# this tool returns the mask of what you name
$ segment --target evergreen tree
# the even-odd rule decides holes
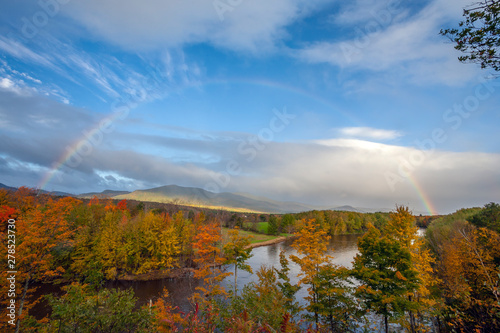
[[[277,217],[273,215],[271,215],[269,219],[268,226],[268,234],[273,235],[278,235],[279,233],[279,225]]]
[[[355,293],[364,303],[366,308],[384,317],[386,333],[388,332],[388,319],[402,316],[407,311],[415,309],[415,304],[408,297],[408,293],[418,288],[417,272],[412,265],[410,250],[400,242],[391,237],[382,236],[379,230],[370,225],[367,233],[359,239],[358,244],[359,254],[355,257],[352,274],[360,283]]]

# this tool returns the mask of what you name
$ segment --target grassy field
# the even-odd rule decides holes
[[[250,241],[251,244],[259,243],[262,242],[278,238],[280,236],[268,235],[262,234],[249,231],[241,230],[240,231],[240,235],[245,236],[251,236]],[[223,228],[222,233],[223,237],[223,241],[226,242],[228,239],[228,228]],[[268,223],[266,222],[261,222],[264,223]]]
[[[267,234],[268,232],[268,222],[257,222],[257,229],[259,233]],[[251,228],[253,225],[253,223],[249,222],[248,221],[245,225],[246,228]]]

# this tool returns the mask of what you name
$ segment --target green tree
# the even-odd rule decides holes
[[[295,219],[292,214],[284,214],[281,221],[281,227],[285,232],[290,233],[293,228],[295,221]]]
[[[49,332],[73,333],[110,332],[154,332],[154,312],[146,308],[136,309],[135,306],[136,300],[132,290],[112,290],[104,289],[97,292],[85,285],[73,284],[63,288],[67,293],[61,297],[48,296],[49,303],[52,309],[51,320],[45,329]]]
[[[496,0],[484,0],[475,3],[466,8],[463,13],[464,20],[459,23],[459,28],[441,29],[440,34],[446,36],[456,43],[454,48],[466,54],[458,58],[462,62],[469,62],[481,64],[481,68],[492,68],[496,71],[500,71],[500,55],[498,54],[500,43],[500,1]]]
[[[250,243],[250,236],[245,237],[241,236],[237,227],[229,231],[229,241],[224,245],[223,250],[226,260],[226,264],[234,264],[234,295],[237,295],[237,276],[238,268],[248,272],[252,274],[252,268],[245,262],[252,256],[251,251],[252,249],[247,247]]]
[[[279,233],[279,222],[276,216],[272,215],[271,215],[269,219],[268,226],[268,234],[273,235],[278,235]]]
[[[402,316],[405,312],[413,309],[415,305],[408,297],[408,293],[418,288],[417,272],[413,269],[410,250],[393,238],[381,235],[380,231],[371,225],[367,233],[359,239],[358,244],[359,253],[354,259],[353,275],[360,283],[355,293],[364,303],[366,308],[384,317],[386,333],[388,332],[388,319]]]
[[[282,293],[286,298],[285,304],[285,308],[289,314],[293,317],[300,312],[301,308],[298,302],[295,301],[295,295],[300,289],[299,285],[292,284],[289,275],[290,268],[289,267],[289,262],[287,258],[283,249],[281,249],[279,256],[281,269],[274,268],[275,272],[276,272],[279,279],[277,283]]]
[[[317,312],[322,320],[329,328],[329,332],[344,332],[355,331],[355,324],[358,317],[361,313],[359,308],[353,298],[351,284],[349,280],[350,272],[347,268],[338,266],[333,264],[327,264],[321,267],[313,279],[314,283],[317,287]]]
[[[278,277],[275,270],[271,267],[261,266],[256,273],[258,278],[258,282],[252,282],[244,286],[240,296],[232,298],[225,320],[221,320],[222,327],[222,331],[227,332],[297,332],[298,328],[290,319],[291,316],[287,305],[290,299],[284,295],[278,284]],[[234,330],[234,319],[241,317],[245,319],[245,326],[248,327],[260,326],[259,329],[255,329],[242,331]],[[259,325],[254,325],[254,323],[259,323]]]
[[[483,209],[479,212],[475,214],[468,219],[469,222],[479,228],[485,227],[497,232],[500,233],[500,205],[492,202],[485,205]]]

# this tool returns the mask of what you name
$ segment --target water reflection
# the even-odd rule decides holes
[[[281,243],[253,249],[252,254],[254,255],[248,260],[248,264],[252,267],[254,274],[238,271],[238,289],[242,289],[243,285],[252,282],[257,282],[257,277],[255,273],[262,265],[272,266],[280,268],[279,257],[279,252],[283,249],[288,258],[291,255],[298,255],[291,245],[293,241],[289,240]],[[362,235],[338,235],[331,238],[328,247],[328,253],[334,257],[332,263],[350,268],[354,257],[357,253],[357,240]],[[300,266],[290,261],[290,273],[291,283],[297,283],[300,279]],[[297,299],[301,304],[303,299],[307,294],[307,288],[301,288],[297,294]],[[230,289],[233,285],[234,277],[230,276],[224,282],[225,286]],[[233,267],[228,267],[228,272],[234,272]]]

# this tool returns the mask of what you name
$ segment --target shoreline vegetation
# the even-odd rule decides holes
[[[82,200],[71,197],[53,197],[22,186],[15,191],[0,190],[0,218],[5,221],[3,239],[12,241],[2,262],[17,273],[2,272],[2,279],[12,282],[2,285],[2,305],[13,304],[11,313],[0,322],[0,331],[15,324],[18,332],[37,331],[47,333],[79,331],[134,332],[220,331],[239,332],[243,326],[258,330],[271,329],[277,331],[285,327],[288,333],[302,332],[301,323],[309,324],[319,332],[355,331],[355,323],[365,323],[370,331],[369,316],[376,314],[384,318],[385,332],[395,325],[413,332],[427,330],[431,325],[440,332],[481,330],[487,332],[500,331],[498,284],[500,253],[500,204],[490,203],[481,208],[464,209],[446,216],[414,216],[408,207],[398,206],[393,213],[363,213],[331,210],[269,215],[179,208],[178,206],[98,199]],[[103,286],[108,281],[151,281],[161,279],[179,279],[190,276],[198,281],[194,294],[188,299],[196,306],[183,314],[165,288],[160,297],[137,310],[135,291]],[[332,264],[325,245],[333,235],[364,233],[358,240],[358,253],[350,269]],[[251,249],[285,241],[291,236],[298,238],[291,245],[295,252],[288,257],[280,252],[280,268],[261,267],[255,271],[247,262]],[[238,290],[238,272],[256,273],[259,282],[246,284]],[[36,318],[35,306],[43,297],[48,300],[49,313],[42,318]],[[36,294],[37,285],[48,283],[54,285],[71,282],[61,287],[62,295],[52,290]],[[300,267],[300,284],[292,284],[290,269],[291,262]],[[306,305],[299,304],[296,293],[307,286]],[[232,276],[234,291],[227,290],[220,282]],[[417,236],[417,227],[428,227],[424,238]],[[226,265],[234,265],[234,270],[225,270]]]

